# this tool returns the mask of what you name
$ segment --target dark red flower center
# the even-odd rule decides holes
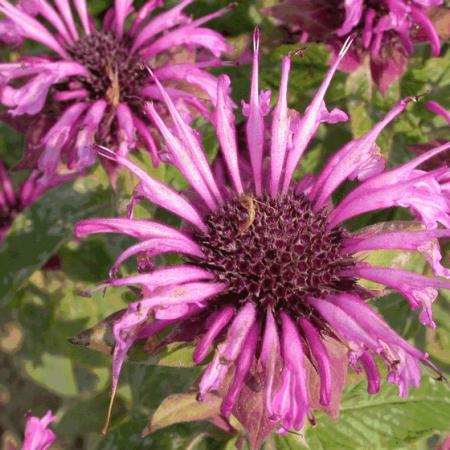
[[[89,70],[90,78],[82,82],[90,94],[92,99],[107,99],[113,104],[128,100],[137,94],[148,74],[138,54],[130,52],[130,47],[126,39],[120,39],[111,33],[95,32],[76,41],[68,50],[71,57]]]
[[[257,198],[245,195],[226,204],[216,213],[210,215],[205,219],[209,231],[195,236],[205,255],[205,261],[198,263],[214,272],[218,280],[226,282],[229,286],[226,296],[228,302],[244,303],[251,300],[262,309],[286,310],[295,316],[310,314],[311,310],[305,301],[306,297],[320,297],[338,291],[351,291],[355,289],[354,280],[340,276],[341,271],[354,264],[352,257],[343,253],[342,242],[345,231],[339,227],[327,229],[327,215],[325,211],[314,212],[311,202],[302,194],[298,195],[291,193],[274,200],[267,195]]]

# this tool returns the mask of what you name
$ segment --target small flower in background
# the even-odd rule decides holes
[[[425,39],[430,42],[432,56],[439,56],[441,44],[439,36],[428,14],[429,10],[442,4],[443,0],[323,0],[286,0],[268,8],[267,12],[299,37],[302,42],[319,40],[327,43],[332,48],[334,60],[342,44],[349,35],[356,33],[355,43],[341,63],[340,68],[348,73],[354,71],[369,56],[372,77],[383,95],[392,83],[399,79],[405,71],[408,59],[414,51],[414,42]],[[418,30],[422,33],[419,39]]]
[[[50,410],[40,419],[30,414],[27,415],[27,419],[23,444],[20,450],[46,450],[56,441],[56,436],[54,432],[47,427],[55,420],[55,417]],[[7,450],[16,450],[16,448],[13,444],[7,445]]]
[[[438,450],[449,450],[450,448],[450,433],[449,436],[448,434],[442,443],[441,443],[437,449]]]
[[[55,419],[55,417],[50,410],[40,419],[33,416],[29,415],[27,420],[23,445],[21,450],[47,450],[53,443],[56,439],[56,435],[48,427]]]
[[[37,142],[25,152],[32,165],[37,158],[37,166],[48,177],[54,173],[61,158],[71,167],[79,171],[92,165],[96,159],[94,143],[106,145],[123,156],[138,146],[146,148],[151,154],[155,165],[159,160],[157,145],[142,110],[143,101],[148,98],[158,103],[160,95],[145,66],[151,67],[160,79],[167,83],[167,91],[178,107],[188,115],[194,112],[207,114],[208,110],[200,98],[206,95],[215,101],[215,78],[203,69],[219,64],[219,57],[231,49],[221,35],[214,31],[203,27],[204,23],[223,14],[228,8],[195,20],[184,14],[182,10],[194,1],[184,0],[171,9],[155,14],[156,9],[163,5],[163,1],[147,1],[140,9],[134,10],[133,1],[116,0],[113,8],[107,11],[99,28],[95,27],[94,18],[88,14],[86,0],[74,1],[56,1],[54,7],[49,1],[27,2],[27,9],[21,3],[16,6],[7,0],[0,0],[0,12],[6,16],[0,27],[4,31],[2,39],[7,42],[10,35],[30,39],[47,47],[52,54],[27,55],[14,62],[0,64],[0,102],[7,107],[10,115],[29,122],[30,116],[40,115],[41,122],[47,122],[41,127]]]
[[[17,190],[14,189],[13,184],[4,164],[0,159],[0,246],[16,215],[39,198],[48,190],[74,177],[71,175],[61,175],[53,174],[51,178],[47,178],[44,182],[38,181],[40,173],[36,170],[32,171],[26,179]]]
[[[252,448],[257,448],[272,429],[280,433],[301,429],[307,416],[313,422],[312,409],[320,407],[336,415],[343,383],[335,374],[340,364],[366,373],[369,393],[379,392],[381,376],[375,359],[382,358],[388,369],[387,381],[398,385],[400,396],[407,396],[410,387],[417,387],[421,379],[420,363],[436,370],[426,355],[397,334],[367,302],[376,294],[357,282],[366,279],[403,294],[413,310],[420,309],[419,318],[424,325],[435,328],[430,307],[440,288],[450,288],[450,282],[392,267],[378,267],[365,262],[362,256],[373,250],[418,251],[431,266],[436,277],[450,278],[450,270],[442,266],[438,239],[450,236],[450,208],[444,191],[449,172],[446,166],[429,172],[416,168],[427,160],[450,149],[450,142],[389,171],[376,144],[377,135],[416,98],[407,98],[397,103],[390,112],[365,135],[346,144],[328,160],[318,177],[308,173],[297,182],[293,175],[320,123],[335,123],[348,119],[343,111],[327,108],[323,99],[333,76],[349,47],[347,41],[303,116],[287,107],[287,91],[291,57],[283,58],[278,102],[271,112],[269,91],[259,93],[258,80],[259,32],[255,33],[250,102],[242,104],[246,122],[246,149],[249,155],[251,176],[243,177],[244,148],[238,148],[228,77],[219,76],[213,119],[224,165],[222,176],[214,175],[193,129],[184,121],[164,87],[154,78],[173,120],[174,130],[169,129],[151,103],[146,108],[165,140],[173,162],[191,185],[190,199],[158,181],[120,154],[102,148],[102,155],[131,170],[140,180],[130,206],[130,218],[99,218],[78,222],[75,232],[79,238],[96,233],[122,233],[140,240],[121,254],[113,266],[106,286],[141,285],[142,297],[114,316],[113,399],[122,366],[130,347],[165,330],[161,345],[182,341],[195,343],[194,362],[200,364],[213,354],[199,382],[199,399],[203,401],[211,390],[222,395],[221,414],[227,418],[233,413],[244,423],[253,410],[253,397],[263,390],[265,435],[252,436],[253,428],[247,426]],[[367,212],[399,206],[410,210],[415,220],[379,223],[351,233],[344,222]],[[185,224],[179,229],[150,220],[132,219],[133,204],[144,198],[180,217]],[[140,274],[114,279],[124,260],[138,254]],[[184,263],[156,269],[151,258],[165,253],[183,254]],[[361,182],[337,204],[333,206],[332,194],[347,179]],[[335,347],[343,349],[344,361],[336,359]]]

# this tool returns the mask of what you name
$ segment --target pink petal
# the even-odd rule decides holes
[[[25,431],[24,441],[22,446],[22,450],[47,450],[53,443],[56,439],[56,435],[51,430],[47,429],[48,425],[53,422],[56,418],[50,410],[49,410],[42,419],[32,416],[28,416]]]
[[[351,45],[352,40],[351,38],[346,41],[339,54],[337,59],[329,70],[326,76],[301,120],[294,136],[293,146],[292,150],[288,153],[285,169],[282,192],[287,193],[294,172],[300,159],[312,138],[315,134],[323,117],[326,121],[327,117],[324,113],[324,100],[325,94],[338,67]],[[343,118],[342,113],[338,116]]]
[[[56,52],[63,58],[69,58],[66,52],[49,31],[35,19],[11,4],[5,0],[0,0],[0,12],[11,19],[19,29],[21,34],[26,37],[30,38],[45,45]]]
[[[271,169],[270,190],[272,198],[276,198],[279,191],[279,185],[285,160],[288,141],[288,135],[290,131],[290,120],[288,115],[287,98],[287,93],[289,74],[291,66],[291,57],[283,57],[282,66],[282,72],[279,93],[278,101],[273,113],[272,124],[271,152],[270,157]]]
[[[164,138],[171,155],[172,160],[175,165],[185,177],[203,200],[210,210],[217,210],[217,204],[199,168],[195,163],[192,157],[192,152],[188,151],[185,140],[180,140],[172,134],[163,121],[152,104],[149,104],[146,109],[153,121]]]
[[[269,418],[275,415],[272,407],[273,403],[273,394],[276,371],[276,367],[278,360],[280,357],[280,345],[277,327],[271,311],[269,307],[267,310],[264,334],[260,358],[261,363],[265,370],[265,405]]]
[[[131,11],[131,8],[133,4],[133,0],[115,0],[114,4],[115,20],[115,30],[118,37],[122,37],[124,31],[124,27],[125,21],[128,15]]]
[[[162,13],[151,19],[140,31],[131,48],[131,52],[134,52],[149,40],[158,34],[168,30],[173,27],[187,22],[188,18],[181,11],[188,5],[194,1],[192,0],[182,0],[179,4],[165,12]]]
[[[220,333],[229,323],[233,317],[235,313],[235,307],[227,306],[221,310],[214,316],[214,320],[211,321],[211,325],[208,327],[207,331],[201,338],[196,347],[195,351],[193,355],[193,361],[198,364],[202,362],[207,355],[210,348],[212,344],[216,338]]]
[[[165,237],[163,238],[152,238],[132,246],[120,254],[111,269],[110,274],[111,278],[117,272],[124,261],[135,254],[142,253],[148,258],[165,253],[178,253],[201,258],[203,254],[199,246],[193,241],[187,238],[181,239],[169,239]]]
[[[145,195],[150,201],[176,214],[195,225],[203,231],[207,230],[205,225],[201,217],[191,204],[175,191],[150,176],[142,169],[127,159],[115,154],[107,149],[102,149],[102,155],[129,169],[133,173],[141,180],[141,189],[140,193]]]
[[[248,106],[244,112],[248,117],[246,124],[246,130],[247,144],[254,177],[255,191],[258,196],[262,194],[262,170],[264,139],[264,120],[262,108],[260,101],[259,85],[258,81],[259,73],[259,45],[260,41],[258,28],[256,28],[253,37],[253,55],[252,76],[250,97],[250,101]]]
[[[230,79],[225,75],[221,75],[218,80],[217,85],[217,102],[213,117],[213,122],[216,127],[216,133],[219,140],[222,154],[235,188],[238,194],[243,194],[243,188],[239,168],[238,153],[236,137],[235,118],[231,108],[233,104],[229,94]]]

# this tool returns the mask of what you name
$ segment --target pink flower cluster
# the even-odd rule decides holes
[[[147,67],[155,71],[159,79],[165,82],[172,99],[189,115],[208,112],[206,100],[214,102],[216,80],[205,68],[218,65],[220,56],[231,49],[219,33],[203,27],[203,24],[224,13],[228,8],[195,20],[182,12],[194,0],[184,0],[171,9],[155,15],[157,8],[162,6],[162,1],[149,0],[137,11],[132,1],[116,0],[113,8],[107,11],[100,27],[88,12],[86,0],[57,0],[54,7],[49,0],[24,0],[15,5],[8,0],[0,0],[0,12],[7,17],[0,22],[0,39],[12,45],[23,39],[30,39],[48,48],[49,54],[24,56],[16,61],[0,64],[0,101],[16,121],[35,128],[34,141],[27,145],[25,160],[32,164],[38,154],[37,167],[49,178],[56,172],[59,161],[63,160],[71,168],[81,172],[96,161],[95,143],[107,145],[123,156],[136,147],[146,148],[151,154],[155,165],[159,162],[159,146],[142,108],[144,100],[160,101],[160,94],[148,72]],[[107,166],[110,173],[114,168]],[[39,121],[33,120],[39,114]]]
[[[0,244],[8,231],[16,215],[43,195],[48,190],[72,178],[72,175],[59,175],[55,174],[50,178],[46,178],[45,182],[39,181],[39,172],[34,169],[16,191],[14,188],[12,181],[3,162],[0,159]]]
[[[335,58],[344,40],[351,35],[355,35],[355,43],[341,63],[340,68],[348,72],[354,71],[368,56],[373,79],[384,94],[391,84],[399,79],[405,71],[408,59],[414,53],[414,41],[418,39],[417,27],[421,30],[431,44],[431,52],[434,57],[439,55],[441,46],[439,36],[431,20],[427,14],[430,8],[442,5],[444,0],[294,0],[285,0],[267,10],[269,14],[298,34],[301,41],[316,40],[327,42],[332,50]]]

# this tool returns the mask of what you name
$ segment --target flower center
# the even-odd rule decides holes
[[[111,33],[95,32],[75,42],[68,50],[71,57],[89,70],[90,74],[89,79],[83,81],[83,85],[89,92],[92,99],[107,99],[115,105],[138,93],[139,89],[143,85],[143,81],[148,75],[138,54],[131,54],[130,47],[125,39],[120,39]]]
[[[226,297],[228,302],[244,303],[251,300],[261,309],[286,310],[297,316],[310,314],[311,310],[305,301],[305,297],[319,297],[338,291],[351,291],[355,289],[355,280],[339,276],[340,272],[354,264],[354,260],[342,251],[343,228],[337,227],[330,230],[327,226],[327,215],[325,211],[314,212],[310,201],[302,194],[298,195],[290,193],[275,200],[267,196],[257,198],[245,195],[226,204],[217,212],[208,216],[206,222],[209,232],[196,234],[196,239],[205,255],[205,260],[197,263],[214,272],[218,280],[226,282],[229,287]]]

